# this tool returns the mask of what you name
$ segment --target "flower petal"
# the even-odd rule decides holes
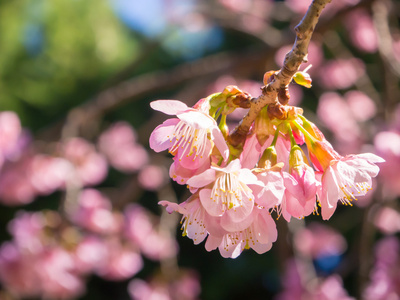
[[[176,114],[178,118],[187,124],[196,129],[209,129],[216,126],[216,123],[214,119],[204,113],[197,110],[187,110],[187,111]]]
[[[158,100],[150,103],[151,108],[158,111],[162,112],[168,115],[177,115],[178,113],[189,109],[187,105],[184,103],[180,101],[176,100]]]
[[[175,118],[171,119],[169,119],[164,122],[160,125],[156,127],[150,136],[149,142],[150,148],[154,150],[156,152],[160,152],[165,150],[169,148],[172,144],[172,141],[176,138],[171,139],[175,126],[179,121],[179,119]]]
[[[211,129],[211,133],[212,139],[215,145],[221,154],[224,160],[227,160],[229,156],[229,149],[227,145],[224,137],[218,127],[212,127]]]
[[[206,186],[214,181],[215,181],[215,170],[213,169],[208,169],[202,173],[198,175],[196,175],[187,180],[187,184],[192,187],[198,188]]]

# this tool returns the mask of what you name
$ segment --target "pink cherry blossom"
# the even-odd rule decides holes
[[[121,216],[117,213],[113,213],[110,200],[103,195],[98,190],[92,189],[86,189],[79,193],[77,207],[71,207],[70,212],[69,210],[70,217],[76,224],[84,228],[93,232],[106,234],[117,233],[121,227]]]
[[[221,255],[226,258],[235,258],[239,256],[243,250],[251,248],[259,254],[265,253],[271,249],[272,243],[276,241],[277,237],[277,233],[276,226],[268,210],[257,207],[255,207],[252,213],[252,222],[248,227],[238,231],[228,232],[222,235],[214,235],[211,232],[206,242],[206,250],[210,251],[218,248]]]
[[[108,252],[106,251],[108,250],[105,242],[101,238],[94,235],[87,235],[80,241],[73,253],[77,271],[82,274],[87,274],[92,272],[96,272],[104,262],[107,257]]]
[[[381,163],[385,161],[378,156],[370,153],[365,154],[355,155],[349,155],[338,160],[333,160],[330,165],[325,171],[322,176],[321,182],[322,184],[319,194],[319,199],[321,206],[321,211],[322,217],[326,220],[330,218],[336,209],[338,201],[349,205],[353,199],[356,200],[356,197],[365,195],[371,188],[372,182],[371,178],[376,177],[379,171],[379,167],[374,164],[377,163]]]
[[[10,221],[8,225],[8,229],[14,238],[14,241],[17,246],[25,251],[32,253],[40,253],[43,249],[42,239],[43,237],[43,231],[45,224],[44,215],[38,212],[34,213],[19,211],[14,219]]]
[[[1,245],[0,250],[0,279],[3,285],[16,296],[23,297],[34,297],[40,295],[40,280],[39,280],[36,268],[36,257],[25,253],[17,246],[11,242],[6,242]]]
[[[143,146],[137,143],[137,138],[136,133],[132,127],[132,126],[125,122],[119,122],[114,124],[100,135],[98,143],[100,151],[104,153],[111,165],[115,168],[123,172],[135,172],[144,166],[148,160],[148,155]]]
[[[197,300],[201,290],[199,279],[197,273],[191,270],[180,271],[174,278],[155,277],[146,281],[136,278],[131,281],[128,286],[128,291],[132,300],[172,300],[176,299],[189,300]]]
[[[380,209],[379,210],[373,220],[375,225],[379,230],[385,234],[395,234],[395,233],[400,231],[400,213],[394,209],[389,207],[384,207]]]
[[[78,180],[80,184],[85,185],[95,185],[101,182],[105,179],[108,170],[107,163],[105,157],[97,152],[94,146],[87,141],[81,138],[71,138],[62,145],[62,151],[63,157],[70,161],[75,168],[75,176],[74,180]]]
[[[333,228],[326,225],[320,223],[314,222],[315,223],[308,224],[307,227],[300,229],[302,230],[297,231],[294,237],[294,243],[299,252],[303,254],[304,256],[309,257],[316,259],[322,256],[335,255],[340,255],[346,250],[347,246],[345,238],[337,231]]]
[[[157,165],[149,165],[144,167],[143,167],[138,176],[138,181],[142,187],[148,190],[156,191],[157,190],[164,186],[167,182],[168,178],[168,174],[166,169],[161,166]]]
[[[152,108],[170,115],[176,115],[178,118],[169,119],[155,129],[150,137],[150,146],[154,151],[158,152],[169,149],[169,152],[178,157],[180,163],[186,168],[191,169],[195,169],[202,165],[209,157],[214,143],[225,160],[228,156],[228,148],[224,138],[215,120],[208,115],[208,111],[187,107],[184,103],[174,100],[158,100],[151,103]],[[211,134],[211,140],[207,137]],[[202,105],[200,108],[206,106]]]
[[[172,257],[177,254],[178,247],[174,239],[165,231],[161,229],[157,230],[154,223],[155,216],[153,216],[141,206],[137,205],[128,205],[124,211],[125,217],[124,232],[126,237],[131,241],[133,245],[136,245],[145,256],[154,260],[160,260]]]
[[[85,288],[82,278],[78,277],[75,271],[75,263],[71,254],[62,248],[57,247],[45,250],[41,256],[37,266],[38,270],[38,274],[40,278],[43,298],[48,299],[67,299],[76,298],[84,292]]]
[[[370,119],[375,116],[377,110],[374,101],[368,96],[362,92],[357,90],[352,90],[347,92],[344,96],[346,100],[350,110],[357,121],[364,122]]]
[[[231,161],[228,166],[223,168],[214,166],[202,173],[193,177],[187,181],[188,185],[195,188],[202,188],[199,193],[201,202],[207,213],[213,216],[221,216],[228,217],[235,223],[240,222],[249,216],[254,206],[254,198],[252,190],[248,185],[263,185],[258,181],[256,176],[248,169],[242,169],[239,159]]]
[[[353,58],[347,59],[341,59],[333,60],[329,61],[323,65],[320,69],[319,74],[322,83],[326,88],[335,89],[345,89],[351,87],[365,72],[365,66],[364,62],[359,59]]]
[[[399,299],[400,291],[400,286],[399,282],[400,274],[400,258],[399,254],[400,248],[400,242],[397,236],[390,236],[379,240],[375,247],[375,262],[370,274],[370,281],[364,291],[363,295],[363,299],[368,300],[376,300]]]
[[[206,212],[201,203],[197,195],[192,195],[188,200],[180,204],[180,205],[166,201],[160,201],[159,204],[165,206],[168,212],[171,213],[175,211],[182,214],[182,226],[183,236],[187,236],[193,240],[194,244],[198,244],[202,242],[206,237],[208,233],[205,224],[206,220]]]
[[[281,204],[284,196],[285,190],[284,182],[282,174],[280,170],[276,170],[270,169],[272,170],[267,170],[257,173],[258,180],[262,182],[265,186],[256,186],[252,188],[256,197],[256,203],[259,205],[264,207],[268,209],[273,208]]]
[[[399,169],[400,165],[400,134],[395,131],[382,131],[377,133],[374,139],[374,143],[377,153],[385,159],[386,163],[382,164],[381,169],[380,175],[382,179],[382,183],[384,187],[383,190],[388,198],[394,198],[400,195],[400,174],[397,170]]]
[[[345,24],[350,36],[350,41],[358,48],[363,51],[371,53],[376,52],[378,48],[378,38],[373,21],[370,15],[366,9],[358,9],[352,11],[346,16],[345,20]]]
[[[17,205],[26,204],[32,202],[36,196],[37,192],[35,188],[32,184],[30,174],[28,170],[30,170],[32,156],[29,154],[25,154],[21,159],[15,162],[9,162],[3,166],[2,172],[0,174],[0,201],[7,205]]]
[[[17,115],[13,112],[10,111],[0,112],[0,169],[3,164],[5,159],[13,152],[15,147],[16,147],[22,131],[21,124],[19,119]]]
[[[187,183],[187,180],[194,176],[204,172],[205,171],[210,167],[210,161],[204,161],[204,163],[196,169],[192,169],[186,168],[182,165],[177,157],[173,157],[173,162],[170,167],[169,171],[169,175],[171,179],[172,179],[179,184],[183,185]]]
[[[136,252],[134,248],[122,244],[120,240],[116,239],[111,239],[106,242],[107,251],[107,255],[104,261],[100,266],[96,272],[100,276],[106,279],[111,280],[124,280],[130,278],[141,270],[143,266],[143,261],[140,255]]]

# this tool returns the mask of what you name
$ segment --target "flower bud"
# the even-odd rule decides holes
[[[269,71],[264,74],[263,81],[264,85],[265,85],[269,84],[273,79],[274,81],[275,75],[278,72],[271,70],[273,71]]]
[[[268,111],[266,106],[260,112],[256,118],[255,121],[255,131],[257,139],[260,145],[264,145],[264,144],[270,135],[274,135],[275,131],[275,129],[268,115]]]
[[[297,145],[295,145],[291,150],[289,156],[289,173],[298,172],[299,170],[299,168],[303,167],[304,164],[306,164],[307,159],[304,153],[301,148]]]
[[[312,141],[306,138],[306,142],[309,153],[310,158],[313,164],[318,171],[325,171],[330,165],[333,160],[337,160],[341,158],[341,157],[333,148],[329,142],[325,139],[321,141],[317,140]]]
[[[298,73],[297,71],[293,77],[294,81],[298,84],[308,88],[312,87],[311,86],[312,80],[309,74],[303,71],[299,71]]]
[[[274,146],[270,146],[265,150],[258,163],[258,168],[270,169],[273,166],[277,164],[277,154],[276,150]]]

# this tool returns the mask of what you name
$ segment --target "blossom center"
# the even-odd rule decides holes
[[[243,194],[247,196],[248,200],[252,201],[251,194],[251,189],[246,185],[240,181],[237,176],[233,173],[222,173],[216,180],[211,193],[211,200],[217,203],[222,203],[222,210],[224,211],[237,208],[243,206]]]
[[[176,155],[179,148],[183,149],[179,158],[181,160],[184,156],[188,157],[194,154],[193,161],[199,156],[202,158],[206,149],[206,143],[208,139],[207,134],[207,129],[196,129],[182,121],[180,121],[175,127],[173,132],[173,136],[169,137],[171,143],[173,143],[169,150],[170,154]]]

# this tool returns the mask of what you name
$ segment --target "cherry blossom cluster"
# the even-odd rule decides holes
[[[281,105],[286,117],[275,117],[272,109],[264,107],[258,115],[248,133],[245,141],[239,147],[232,145],[226,117],[238,107],[249,108],[252,97],[235,86],[227,86],[222,93],[213,94],[200,100],[192,108],[177,100],[158,100],[150,104],[153,109],[175,117],[167,120],[156,128],[150,136],[150,147],[157,152],[168,150],[173,157],[173,162],[170,168],[170,177],[176,182],[187,186],[192,195],[185,201],[180,204],[163,201],[159,204],[166,206],[168,212],[176,211],[183,215],[182,222],[183,235],[186,235],[198,244],[207,238],[205,246],[208,251],[218,248],[222,256],[235,258],[245,249],[251,248],[258,253],[263,253],[269,250],[277,238],[276,224],[270,214],[274,211],[288,221],[292,218],[303,218],[320,210],[323,219],[328,220],[336,210],[338,202],[349,205],[372,189],[372,178],[378,175],[379,169],[375,164],[385,160],[371,153],[342,156],[336,152],[317,127],[303,116],[302,109],[287,105]],[[312,81],[306,72],[299,72],[294,78],[298,84],[309,87]],[[267,72],[264,78],[265,83],[274,72]]]

